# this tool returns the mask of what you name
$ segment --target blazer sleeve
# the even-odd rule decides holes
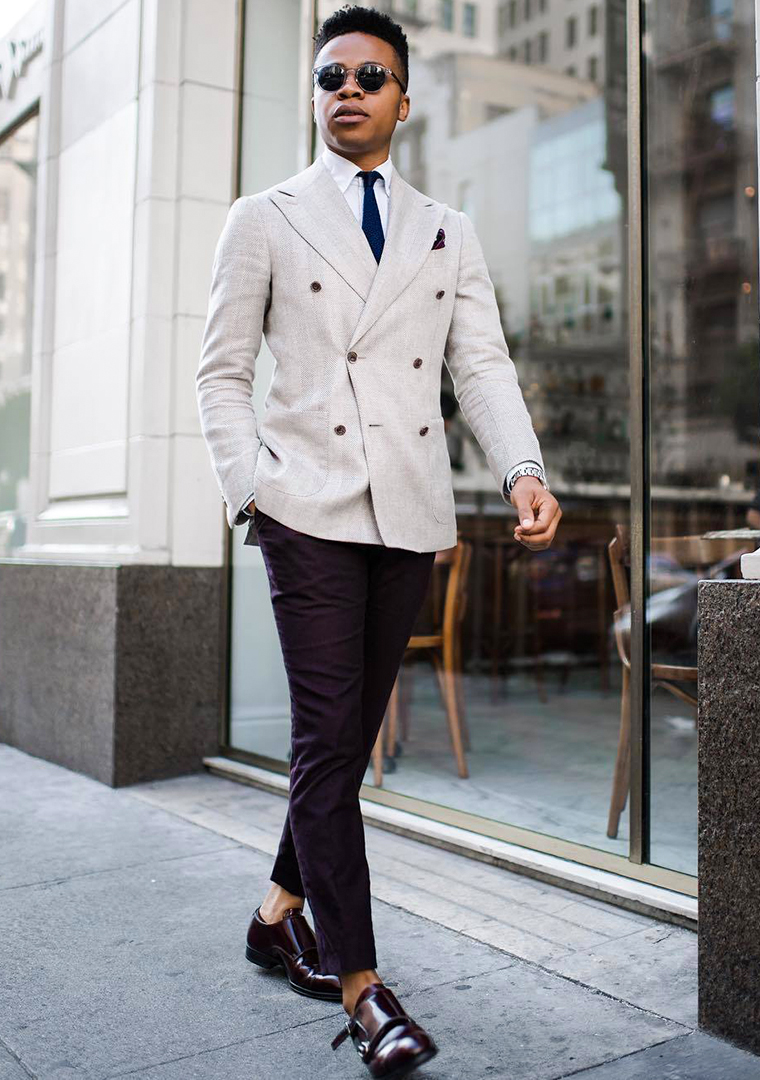
[[[516,370],[504,336],[494,289],[480,244],[471,220],[465,212],[458,211],[462,229],[462,242],[456,293],[452,317],[444,350],[444,359],[453,379],[455,395],[464,416],[483,452],[505,502],[511,502],[505,490],[505,481],[512,468],[528,459],[544,467],[539,444],[518,382]]]
[[[271,298],[271,263],[265,227],[255,196],[240,196],[231,206],[215,248],[207,314],[196,378],[196,392],[202,431],[210,456],[212,468],[226,506],[229,527],[251,520],[243,508],[250,502],[258,453],[261,445],[252,398],[255,363],[261,347],[264,319]]]

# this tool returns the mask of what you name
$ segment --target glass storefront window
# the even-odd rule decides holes
[[[397,126],[390,152],[395,166],[412,185],[471,216],[484,250],[507,343],[542,446],[549,479],[565,513],[552,549],[534,555],[512,541],[512,520],[461,411],[447,365],[441,363],[441,399],[457,506],[459,545],[438,557],[429,592],[386,715],[382,743],[364,779],[367,794],[465,827],[639,877],[646,868],[631,864],[629,774],[631,741],[630,534],[642,521],[645,505],[631,505],[632,471],[639,449],[632,426],[630,329],[643,320],[651,382],[647,411],[651,466],[644,491],[652,507],[648,578],[653,667],[646,696],[652,832],[644,859],[674,872],[666,881],[693,893],[696,868],[696,737],[687,672],[681,697],[665,688],[663,673],[694,664],[694,590],[709,544],[681,540],[740,528],[757,485],[757,230],[754,97],[739,90],[752,84],[751,53],[734,47],[743,30],[729,0],[707,0],[698,6],[646,4],[644,47],[648,90],[640,106],[646,122],[646,221],[633,221],[629,203],[626,3],[610,0],[570,29],[560,4],[531,7],[536,41],[543,40],[540,64],[529,62],[522,9],[510,3],[474,39],[444,4],[383,4],[407,34],[410,50],[410,117]],[[256,191],[308,165],[324,149],[310,120],[311,34],[338,4],[278,4],[277,51],[272,53],[272,6],[248,0],[246,30],[241,192]],[[260,553],[236,538],[234,551],[230,748],[286,773],[289,759],[289,699]],[[646,229],[647,310],[629,312],[629,237]],[[265,345],[259,358],[254,403],[261,408],[273,361]],[[707,569],[719,573],[736,548],[736,535],[725,541]],[[290,79],[267,80],[267,65],[291,64]],[[584,78],[569,76],[582,45]]]
[[[30,420],[31,414],[32,324],[34,277],[37,146],[38,119],[35,114],[0,142],[0,556],[8,557],[25,542],[29,503]]]
[[[750,531],[752,502],[760,486],[760,373],[758,369],[758,233],[756,112],[754,85],[754,21],[753,5],[711,0],[709,4],[646,4],[646,109],[647,248],[650,447],[651,518],[648,587],[652,687],[649,705],[651,862],[693,874],[697,868],[697,815],[696,642],[697,582],[700,577],[739,577],[739,553],[756,548],[760,532]]]

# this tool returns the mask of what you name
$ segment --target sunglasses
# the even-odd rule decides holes
[[[389,75],[394,78],[406,93],[406,88],[391,69],[375,62],[365,62],[356,68],[348,68],[339,63],[329,63],[313,69],[312,74],[322,89],[329,92],[337,91],[343,86],[350,71],[355,73],[356,81],[363,91],[371,93],[378,92],[385,84]]]

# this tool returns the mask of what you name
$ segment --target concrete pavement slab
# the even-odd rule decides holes
[[[2,965],[0,981],[0,1036],[37,1076],[54,1078],[73,1068],[83,1077],[103,1077],[130,1071],[170,1057],[201,1052],[327,1016],[336,1031],[342,1020],[342,1007],[296,996],[288,989],[280,972],[264,972],[244,959],[244,937],[250,915],[268,880],[271,859],[239,846],[230,850],[141,864],[121,871],[104,871],[49,884],[6,890],[0,914]],[[376,902],[374,909],[381,974],[401,994],[415,993],[438,984],[511,966],[512,958],[401,911]]]
[[[419,1071],[420,1080],[475,1080],[481,1078],[509,1078],[513,1080],[558,1080],[595,1062],[610,1060],[623,1048],[644,1041],[653,1044],[674,1036],[677,1026],[620,1006],[610,998],[589,995],[583,988],[557,979],[527,965],[518,964],[506,969],[469,977],[405,996],[406,1009],[432,1032],[439,1045],[439,1055]],[[166,1062],[135,1074],[142,1080],[202,1080],[293,1077],[314,1080],[360,1080],[370,1075],[351,1045],[345,1043],[334,1053],[328,1042],[340,1026],[323,1021],[189,1058]]]
[[[0,863],[0,895],[2,890],[137,864],[165,856],[170,858],[235,847],[234,841],[197,827],[128,796],[127,789],[115,790],[83,776],[0,744],[0,836],[3,842]]]
[[[223,835],[212,831],[205,811],[194,820],[48,764],[0,749],[0,777],[10,855],[2,861],[10,886],[0,890],[0,1080],[111,1080],[128,1076],[147,1080],[299,1080],[369,1075],[349,1043],[334,1052],[329,1048],[345,1017],[341,1005],[303,998],[289,990],[281,972],[266,972],[244,961],[244,933],[253,908],[265,894],[272,855],[236,841],[232,824]],[[498,894],[518,909],[516,920],[526,934],[525,899],[537,885],[524,885],[505,872],[444,852],[445,877],[435,880],[435,850],[420,845],[424,890],[413,886],[415,842],[399,838],[398,858],[389,834],[383,834],[381,881],[393,880],[395,902],[373,896],[380,973],[415,1017],[428,1027],[442,1050],[419,1080],[559,1080],[580,1073],[630,1066],[672,1043],[683,1043],[691,1029],[661,1014],[643,1001],[667,996],[670,962],[637,1004],[405,909],[404,866],[411,888],[470,913],[479,905],[476,892],[455,893],[446,882],[467,881],[471,866],[488,895],[479,908],[499,929]],[[600,920],[596,928],[590,909],[567,911],[572,952],[582,941],[589,956],[643,934],[672,931],[625,915]],[[551,913],[552,936],[559,946],[562,908],[583,902],[541,885],[535,927]],[[284,800],[272,795],[257,828],[268,845],[276,834]],[[227,805],[215,809],[220,824],[238,800],[225,793]],[[734,1053],[743,1069],[747,1055],[721,1043],[728,1062]],[[213,790],[194,779],[190,785],[213,800]],[[614,960],[602,965],[603,979],[613,980]],[[642,974],[630,964],[624,989]],[[657,1080],[680,1080],[679,1073],[656,1073]]]
[[[592,985],[617,998],[653,1011],[690,1027],[697,1028],[697,938],[691,931],[663,923],[637,930],[626,936],[606,942],[593,950],[563,955],[552,964],[552,969],[565,976]],[[760,1079],[760,1059],[757,1072]]]
[[[757,1080],[760,1075],[760,1059],[704,1032],[693,1032],[602,1066],[583,1071],[577,1080]]]
[[[0,1045],[0,1080],[29,1080],[29,1073],[25,1071],[14,1057]]]
[[[371,826],[366,826],[367,847],[374,896],[406,910],[611,995],[691,1027],[697,1026],[697,937],[694,932],[545,883]],[[269,854],[276,850],[287,807],[286,798],[211,775],[195,775],[134,787],[133,795]]]

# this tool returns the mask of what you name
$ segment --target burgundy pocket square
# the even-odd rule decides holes
[[[434,243],[431,250],[435,250],[440,249],[445,247],[445,232],[441,227],[437,233]]]

